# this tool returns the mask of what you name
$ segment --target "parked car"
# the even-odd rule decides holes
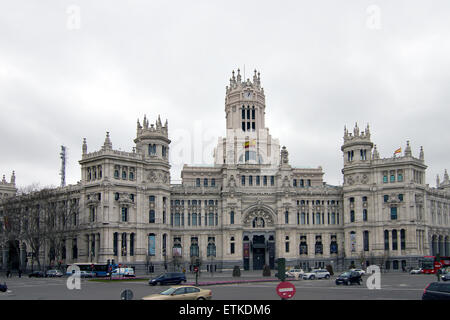
[[[57,270],[49,270],[47,271],[45,276],[48,277],[62,277],[63,275],[63,273],[61,271]]]
[[[201,289],[197,287],[193,286],[176,286],[168,289],[158,294],[154,294],[147,296],[143,297],[142,300],[211,300],[212,296],[212,291],[207,289]]]
[[[330,274],[327,270],[323,269],[315,269],[317,270],[313,270],[310,272],[304,273],[302,277],[305,280],[324,279],[322,278],[328,279],[330,278]]]
[[[410,273],[411,274],[421,274],[422,272],[422,268],[415,268],[411,270]]]
[[[445,281],[449,281],[450,279],[450,272],[443,274],[441,277],[442,280]]]
[[[173,272],[175,273],[168,273],[162,274],[157,277],[150,280],[149,281],[149,285],[154,285],[161,284],[159,285],[176,284],[181,284],[182,282],[186,282],[186,277],[184,273],[177,273]]]
[[[353,283],[358,283],[356,284],[360,285],[362,280],[361,278],[361,274],[359,272],[355,271],[347,271],[339,275],[335,282],[336,282],[336,285],[345,284],[345,285],[349,285]]]
[[[81,278],[92,278],[96,277],[96,273],[91,271],[82,271],[84,270],[80,271],[80,274]]]
[[[294,277],[298,276],[301,277],[304,273],[305,272],[301,269],[293,269],[295,268],[291,269],[285,273],[287,277]]]
[[[365,275],[365,271],[361,269],[350,269],[350,271],[358,272],[361,276]]]
[[[118,268],[112,271],[112,276],[118,276],[131,277],[135,277],[135,274],[133,269],[131,268]]]
[[[425,288],[422,296],[422,300],[450,300],[450,283],[448,282],[432,282]]]
[[[33,271],[33,272],[29,274],[29,278],[35,277],[38,278],[45,277],[45,276],[44,272],[40,271]]]
[[[6,292],[8,289],[6,283],[2,284],[0,284],[0,292]]]

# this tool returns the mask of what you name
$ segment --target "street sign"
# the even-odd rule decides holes
[[[127,289],[123,291],[122,290],[121,296],[121,300],[132,300],[134,295],[132,291],[128,289]]]
[[[286,281],[284,282],[280,282],[277,287],[276,290],[277,294],[283,299],[288,299],[292,298],[295,294],[296,293],[296,289],[294,285],[291,283]]]

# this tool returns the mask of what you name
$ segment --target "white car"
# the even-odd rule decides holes
[[[415,268],[411,270],[410,273],[411,274],[421,274],[422,272],[422,268]]]
[[[323,269],[315,269],[317,270],[313,270],[310,272],[304,273],[302,277],[305,280],[323,279],[328,279],[330,278],[330,274],[327,270]]]
[[[361,276],[365,275],[365,271],[361,269],[350,269],[350,271],[358,272]]]
[[[305,272],[301,269],[291,269],[285,273],[287,277],[301,277],[304,273]]]

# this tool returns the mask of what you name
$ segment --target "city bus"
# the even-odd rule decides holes
[[[421,269],[422,267],[422,273],[427,274],[436,274],[437,270],[441,268],[443,268],[450,267],[450,257],[441,256],[437,260],[436,256],[425,256],[422,260]]]
[[[72,264],[80,268],[80,271],[84,271],[93,272],[95,273],[96,277],[105,277],[109,276],[108,265],[109,264],[103,263],[104,264],[98,263],[91,263],[87,262],[89,263],[76,263]],[[69,264],[68,267],[70,266]]]

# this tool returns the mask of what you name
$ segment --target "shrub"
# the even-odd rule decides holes
[[[271,271],[269,266],[268,265],[264,265],[263,272],[263,276],[266,277],[270,277],[271,275]]]
[[[233,277],[240,277],[241,274],[239,266],[234,266],[233,271]]]

